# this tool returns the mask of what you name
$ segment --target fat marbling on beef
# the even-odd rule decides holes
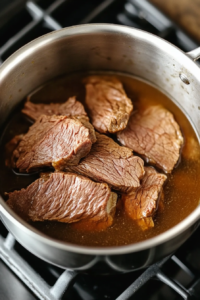
[[[124,203],[125,210],[130,217],[135,220],[138,220],[138,224],[144,229],[146,229],[155,226],[152,218],[154,214],[158,207],[158,203],[161,195],[163,185],[167,178],[166,175],[157,172],[154,168],[150,167],[145,167],[145,174],[141,181],[141,185],[138,189],[127,194],[122,194],[122,200]]]
[[[133,109],[133,105],[131,101],[127,96],[123,88],[122,83],[118,79],[114,77],[98,76],[90,76],[85,79],[86,87],[86,104],[88,108],[93,125],[95,129],[102,133],[114,133],[124,129],[126,126],[130,115]]]
[[[105,222],[109,219],[113,220],[117,198],[117,194],[111,191],[107,184],[94,182],[87,178],[71,173],[56,172],[46,175],[43,174],[41,178],[35,181],[25,189],[8,193],[9,198],[7,204],[17,213],[27,220],[38,221],[51,220],[68,223],[76,222],[81,220],[100,221]]]
[[[80,162],[77,166],[65,166],[67,171],[75,172],[99,182],[105,182],[111,187],[116,190],[127,192],[132,189],[135,189],[140,186],[140,180],[144,174],[144,163],[142,159],[136,156],[133,156],[131,149],[124,147],[120,146],[116,143],[110,138],[102,134],[96,132],[97,142],[93,145],[91,150],[89,154],[83,159]]]
[[[136,152],[140,154],[149,162],[155,164],[160,168],[164,170],[166,173],[170,173],[179,159],[180,153],[181,148],[183,144],[183,137],[180,129],[172,114],[166,109],[160,106],[152,106],[144,110],[133,113],[130,119],[127,127],[123,131],[118,133],[117,137],[121,144],[128,147],[132,149]]]
[[[77,101],[75,97],[71,97],[64,103],[60,103],[42,104],[34,103],[28,100],[26,101],[23,110],[22,108],[22,113],[29,117],[31,119],[35,121],[38,117],[42,115],[42,114],[50,116],[51,115],[61,115],[70,117],[83,116],[87,117],[87,114],[82,104],[78,101]]]
[[[13,166],[19,169],[20,172],[30,172],[34,170],[37,170],[43,167],[53,166],[57,170],[62,170],[67,165],[74,165],[78,164],[79,160],[89,153],[92,145],[96,140],[94,129],[90,123],[83,117],[82,123],[81,119],[71,118],[64,116],[51,116],[41,115],[29,129],[29,130],[22,138],[13,152],[12,161],[15,162]]]

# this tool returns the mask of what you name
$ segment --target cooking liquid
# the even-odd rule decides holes
[[[195,132],[186,117],[176,105],[166,96],[158,90],[151,86],[137,79],[123,75],[116,75],[121,81],[128,96],[133,102],[135,110],[146,108],[152,105],[156,105],[160,104],[172,112],[182,131],[184,138],[184,145],[182,149],[180,162],[168,176],[167,182],[164,187],[164,210],[156,214],[154,218],[154,228],[144,231],[131,219],[125,214],[123,207],[119,205],[114,218],[114,222],[112,226],[102,231],[88,231],[76,229],[74,225],[50,221],[40,222],[30,222],[31,225],[41,231],[45,234],[56,239],[75,244],[91,246],[115,246],[131,244],[153,237],[169,229],[177,224],[191,213],[196,208],[199,203],[200,197],[200,147]],[[31,97],[31,101],[41,103],[60,102],[64,102],[71,96],[76,96],[78,100],[84,103],[85,95],[85,90],[82,81],[83,75],[74,74],[54,80],[35,92]],[[6,199],[4,193],[24,188],[39,177],[38,174],[32,175],[17,175],[10,169],[5,166],[5,156],[1,154],[0,161],[0,174],[1,178],[0,187],[0,193]],[[15,135],[27,132],[31,123],[22,115],[20,111],[23,106],[23,101],[9,118],[2,137],[0,147],[0,153],[5,153],[5,144]]]

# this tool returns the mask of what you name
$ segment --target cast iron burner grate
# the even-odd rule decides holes
[[[7,9],[6,22],[2,12],[0,12],[0,18],[4,24],[0,26],[0,58],[2,62],[14,52],[25,44],[38,37],[51,31],[60,29],[63,27],[86,23],[113,23],[120,24],[142,29],[150,32],[162,37],[171,42],[180,48],[185,51],[189,51],[197,47],[197,43],[191,39],[178,27],[152,5],[145,0],[130,0],[126,1],[118,0],[67,0],[42,0],[25,2],[22,7],[21,0],[19,0],[21,9],[17,9],[15,4],[16,15],[13,15],[9,9]],[[17,0],[11,2],[14,7],[13,2],[17,2]],[[9,21],[9,15],[11,19]]]
[[[121,300],[130,299],[169,300],[188,299],[200,299],[200,229],[171,257],[166,258],[146,270],[138,271],[132,273],[112,276],[91,276],[60,269],[47,263],[31,254],[21,246],[0,222],[0,258],[29,288],[33,293],[31,299],[36,299],[35,296],[40,299],[52,300],[61,299],[93,300],[114,299]],[[118,0],[55,0],[41,0],[35,1],[13,0],[5,7],[0,5],[0,62],[2,62],[19,48],[33,39],[57,29],[78,24],[91,23],[111,23],[120,24],[142,29],[155,34],[169,41],[185,51],[189,51],[197,47],[197,43],[185,34],[182,30],[148,2],[144,0],[130,0],[126,1]],[[20,295],[14,299],[22,299]]]
[[[145,270],[138,271],[127,274],[122,274],[107,276],[101,276],[78,274],[76,272],[62,269],[51,265],[36,257],[23,248],[5,228],[1,224],[0,245],[0,252],[2,261],[26,284],[39,299],[45,300],[72,299],[77,300],[101,300],[106,299],[115,300],[123,300],[132,299],[136,300],[143,299],[153,300],[166,299],[174,300],[183,299],[200,299],[200,238],[199,240],[200,228],[193,235],[172,257],[168,257],[157,263]]]

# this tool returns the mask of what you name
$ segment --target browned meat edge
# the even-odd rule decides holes
[[[135,220],[141,220],[137,223],[144,229],[155,226],[152,218],[158,207],[159,199],[162,191],[162,187],[167,178],[166,175],[158,173],[154,168],[150,167],[145,167],[145,174],[141,181],[141,185],[136,191],[132,191],[128,194],[122,195],[122,199],[124,203],[125,210],[130,217]]]

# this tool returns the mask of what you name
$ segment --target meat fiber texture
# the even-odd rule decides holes
[[[45,167],[53,166],[57,170],[62,170],[67,165],[75,165],[79,163],[80,159],[87,155],[96,139],[94,129],[88,121],[84,120],[83,125],[81,120],[64,116],[51,116],[41,115],[29,129],[29,131],[24,135],[13,153],[12,161],[16,161],[14,167],[18,168],[20,172],[30,172]]]
[[[159,168],[163,169],[166,173],[170,173],[179,160],[180,155],[180,151],[183,144],[183,137],[180,129],[172,114],[167,110],[160,106],[151,106],[145,110],[136,112],[131,117],[129,121],[128,125],[124,131],[117,133],[117,137],[121,144],[130,148],[141,155],[145,158],[147,162],[157,165]]]
[[[22,109],[22,113],[29,117],[31,119],[35,121],[37,118],[44,114],[49,116],[52,115],[61,115],[70,117],[77,116],[83,116],[87,118],[85,119],[88,119],[87,114],[82,104],[78,101],[77,101],[75,97],[70,97],[65,103],[61,103],[41,104],[36,104],[30,101],[29,100],[25,102],[24,108]]]
[[[124,203],[125,210],[130,217],[134,220],[139,220],[139,225],[144,229],[146,229],[155,226],[152,218],[154,214],[158,207],[158,204],[162,190],[163,185],[167,178],[167,176],[163,174],[157,172],[154,168],[150,167],[145,167],[145,174],[141,181],[141,185],[138,189],[127,194],[122,195],[122,200]]]
[[[54,172],[35,181],[25,189],[8,193],[9,198],[7,204],[17,213],[27,220],[38,221],[42,221],[46,220],[70,223],[76,222],[82,220],[98,221],[106,222],[108,218],[113,218],[117,199],[117,194],[112,192],[111,191],[107,184],[99,183],[94,182],[87,178],[70,173]]]
[[[133,105],[131,100],[127,96],[120,81],[114,77],[98,76],[90,76],[85,79],[86,87],[86,104],[88,108],[92,123],[96,130],[102,133],[114,133],[124,129],[128,123],[129,117],[133,109]]]
[[[89,154],[83,159],[80,162],[77,166],[67,166],[65,170],[81,174],[99,182],[105,182],[112,188],[123,192],[127,192],[140,186],[140,180],[144,174],[144,163],[142,159],[136,156],[133,156],[131,149],[124,147],[120,146],[116,143],[110,138],[102,134],[96,132],[97,142],[93,145],[91,150]]]

